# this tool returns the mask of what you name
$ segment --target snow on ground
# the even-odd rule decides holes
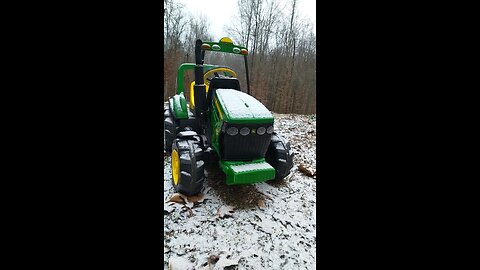
[[[300,164],[316,170],[316,115],[274,114],[276,131],[290,142],[295,153],[292,173],[287,180],[239,186],[227,186],[222,172],[217,168],[209,168],[207,172],[208,177],[204,187],[205,196],[203,202],[192,204],[179,204],[171,202],[165,204],[164,219],[164,269],[315,269],[316,262],[316,179],[303,175],[297,168]],[[171,156],[164,156],[164,200],[166,203],[175,192],[171,183]]]

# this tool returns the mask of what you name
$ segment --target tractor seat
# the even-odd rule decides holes
[[[210,82],[209,88],[211,89],[226,88],[231,89],[235,89],[240,91],[240,85],[238,79],[234,78],[224,77],[213,77]]]
[[[212,102],[212,99],[214,95],[216,90],[220,88],[233,89],[240,91],[241,91],[240,84],[238,80],[239,79],[234,78],[224,77],[213,77],[210,82],[208,94],[207,92],[207,106],[211,106]]]

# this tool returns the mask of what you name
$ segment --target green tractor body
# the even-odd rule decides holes
[[[266,152],[271,137],[266,133],[266,129],[273,126],[273,117],[269,110],[257,100],[251,96],[233,89],[217,89],[214,101],[216,108],[211,111],[212,127],[212,145],[219,156],[223,156],[226,160],[220,160],[220,166],[227,176],[227,184],[249,184],[274,179],[275,175],[275,171],[273,167],[266,162],[263,156]],[[250,133],[245,136],[238,134],[232,136],[225,132],[231,127],[236,128],[240,134],[242,128],[248,128]],[[258,135],[257,131],[262,126],[265,130],[262,135]]]
[[[229,38],[223,38],[218,42],[204,42],[197,40],[195,49],[196,63],[186,63],[181,65],[178,70],[177,83],[177,94],[170,98],[168,106],[165,110],[165,124],[166,150],[172,152],[172,180],[176,191],[191,195],[199,192],[204,179],[204,164],[218,159],[219,166],[226,175],[226,181],[227,185],[244,184],[250,184],[275,179],[281,179],[288,175],[293,165],[290,144],[280,137],[274,131],[274,118],[270,111],[259,101],[250,95],[247,59],[248,52],[245,47],[234,45]],[[235,77],[236,73],[230,68],[202,63],[206,51],[215,51],[243,55],[245,62],[247,85],[247,94],[241,91],[239,82]],[[184,71],[193,69],[195,73],[195,81],[191,83],[189,105],[184,94]],[[212,77],[208,78],[209,73]]]

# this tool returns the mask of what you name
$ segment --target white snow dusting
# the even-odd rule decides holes
[[[231,165],[232,170],[235,172],[241,172],[258,170],[269,169],[273,168],[271,165],[265,162],[261,162],[263,163],[254,163],[238,165]]]
[[[294,154],[294,167],[288,179],[278,183],[266,182],[250,185],[253,191],[265,195],[265,203],[262,207],[256,206],[243,209],[236,209],[228,205],[215,187],[211,187],[211,181],[206,181],[204,188],[205,197],[203,201],[190,206],[174,203],[170,203],[164,213],[164,269],[181,269],[316,269],[316,179],[304,175],[296,169],[300,163],[316,170],[316,115],[275,114],[275,130],[291,144]],[[167,155],[164,159],[164,199],[165,203],[175,193],[171,181],[171,157]],[[241,186],[223,186],[234,193],[242,187]],[[218,177],[209,171],[208,177]]]
[[[216,94],[220,103],[224,104],[223,108],[224,108],[230,117],[234,119],[251,118],[267,118],[271,119],[272,115],[270,112],[263,104],[253,97],[245,93],[232,89],[217,89]]]

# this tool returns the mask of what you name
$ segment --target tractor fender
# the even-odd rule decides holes
[[[187,109],[186,100],[182,92],[181,94],[177,94],[172,97],[169,101],[170,107],[171,112],[172,112],[175,119],[188,119],[188,113]]]

